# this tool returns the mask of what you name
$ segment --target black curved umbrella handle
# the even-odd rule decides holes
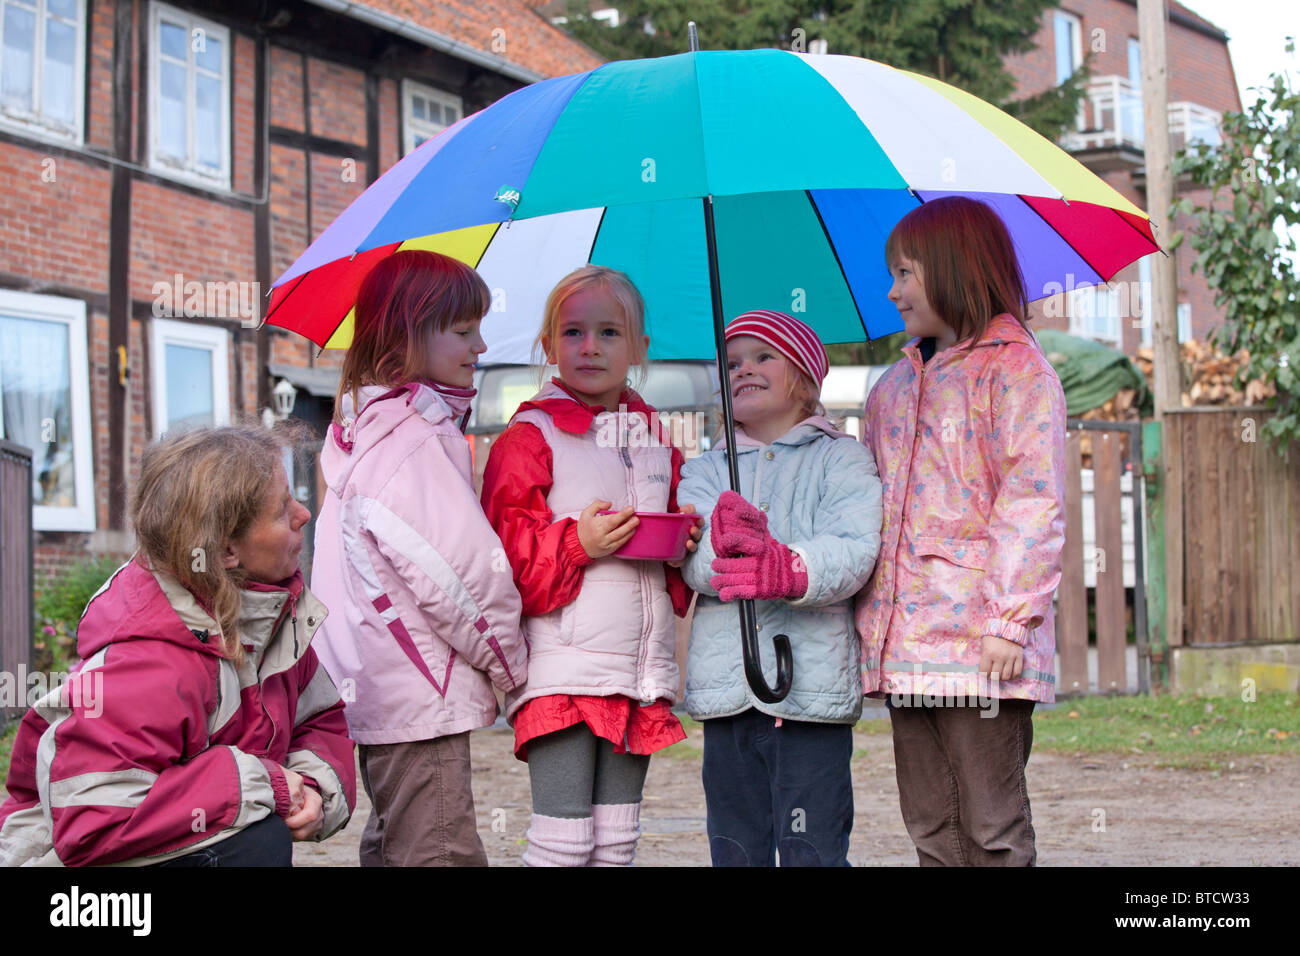
[[[745,675],[748,683],[755,696],[761,701],[768,704],[777,703],[785,699],[791,689],[793,664],[791,645],[788,637],[782,633],[773,638],[777,669],[775,688],[768,687],[762,668],[753,601],[743,601],[741,609],[742,623],[742,656]]]
[[[718,266],[712,195],[703,199],[703,207],[708,255],[712,312],[718,369],[720,394],[722,401],[729,483],[730,490],[739,493],[740,485],[736,456],[732,451],[736,446],[734,421],[726,359],[721,283]],[[777,667],[777,687],[769,688],[762,670],[757,637],[757,622],[753,600],[742,600],[740,604],[741,634],[744,673],[751,690],[760,701],[770,704],[782,701],[791,690],[793,666],[791,646],[787,635],[777,635],[774,639]]]

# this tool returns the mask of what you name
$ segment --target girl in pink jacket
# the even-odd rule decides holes
[[[963,197],[949,197],[927,202],[901,219],[887,241],[886,258],[894,282],[889,295],[913,338],[867,399],[864,440],[874,452],[883,484],[884,506],[881,550],[872,581],[857,602],[865,693],[888,697],[902,813],[922,865],[1033,865],[1035,849],[1024,770],[1031,749],[1033,703],[1054,700],[1053,596],[1060,579],[1063,543],[1065,400],[1059,379],[1027,327],[1025,286],[1007,230],[990,206]]]
[[[486,865],[487,857],[477,829],[470,777],[469,731],[493,724],[499,710],[494,690],[515,691],[526,679],[526,648],[519,630],[520,602],[503,551],[474,494],[469,449],[461,429],[471,399],[474,364],[485,349],[478,327],[490,304],[490,293],[479,275],[461,262],[429,251],[401,251],[378,263],[362,283],[356,303],[354,337],[343,366],[334,422],[322,450],[321,465],[328,489],[316,528],[313,585],[333,611],[318,636],[320,658],[339,687],[351,733],[358,744],[362,782],[374,806],[360,845],[361,865]]]
[[[678,687],[673,614],[684,615],[690,597],[678,571],[659,562],[623,560],[612,555],[629,540],[639,522],[633,512],[676,512],[675,495],[682,457],[660,431],[658,416],[627,383],[629,367],[644,362],[649,341],[644,332],[644,306],[639,292],[623,272],[589,265],[563,278],[547,299],[539,344],[560,373],[519,409],[494,447],[485,471],[481,500],[504,543],[523,599],[523,627],[530,644],[529,678],[522,691],[508,695],[507,707],[515,728],[517,756],[528,761],[532,793],[532,814],[524,863],[539,866],[630,865],[639,835],[639,810],[650,754],[685,738],[679,720],[669,711]]]

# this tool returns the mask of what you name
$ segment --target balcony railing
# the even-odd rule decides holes
[[[1142,151],[1144,147],[1145,128],[1140,90],[1125,77],[1114,75],[1093,77],[1088,84],[1086,100],[1081,104],[1076,130],[1062,135],[1061,146],[1070,151],[1126,147]],[[1172,148],[1176,151],[1191,143],[1201,142],[1217,145],[1221,142],[1219,127],[1220,113],[1192,102],[1169,103],[1168,112]]]

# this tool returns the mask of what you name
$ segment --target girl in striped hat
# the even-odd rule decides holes
[[[829,364],[821,341],[806,324],[785,313],[762,310],[739,315],[725,331],[741,493],[730,491],[725,448],[717,448],[683,465],[678,497],[707,518],[702,539],[683,569],[685,580],[698,594],[688,653],[685,707],[704,727],[703,779],[713,865],[771,866],[779,851],[781,865],[846,866],[853,807],[850,768],[852,729],[862,709],[858,643],[853,618],[853,598],[871,574],[880,541],[881,485],[871,451],[852,437],[832,428],[817,399]],[[757,700],[744,677],[735,600],[755,599],[760,638],[787,634],[793,651],[793,685],[787,697],[772,705]],[[769,684],[775,683],[775,657],[768,651],[762,661]]]

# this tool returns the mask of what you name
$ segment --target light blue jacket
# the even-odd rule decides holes
[[[770,534],[801,557],[808,571],[808,591],[798,600],[756,601],[762,666],[770,687],[775,684],[776,669],[772,638],[780,633],[789,636],[793,655],[793,685],[788,697],[776,704],[762,704],[752,694],[743,674],[738,603],[722,603],[710,583],[714,556],[708,520],[720,495],[730,487],[724,449],[715,449],[683,465],[677,499],[680,504],[694,504],[705,520],[700,544],[682,569],[687,584],[698,593],[688,652],[685,708],[696,719],[731,716],[752,707],[772,716],[812,722],[855,723],[862,709],[858,638],[853,617],[853,598],[870,577],[880,545],[882,506],[881,484],[871,451],[851,436],[835,431],[823,417],[806,419],[771,445],[761,445],[737,429],[740,494],[767,514]]]

